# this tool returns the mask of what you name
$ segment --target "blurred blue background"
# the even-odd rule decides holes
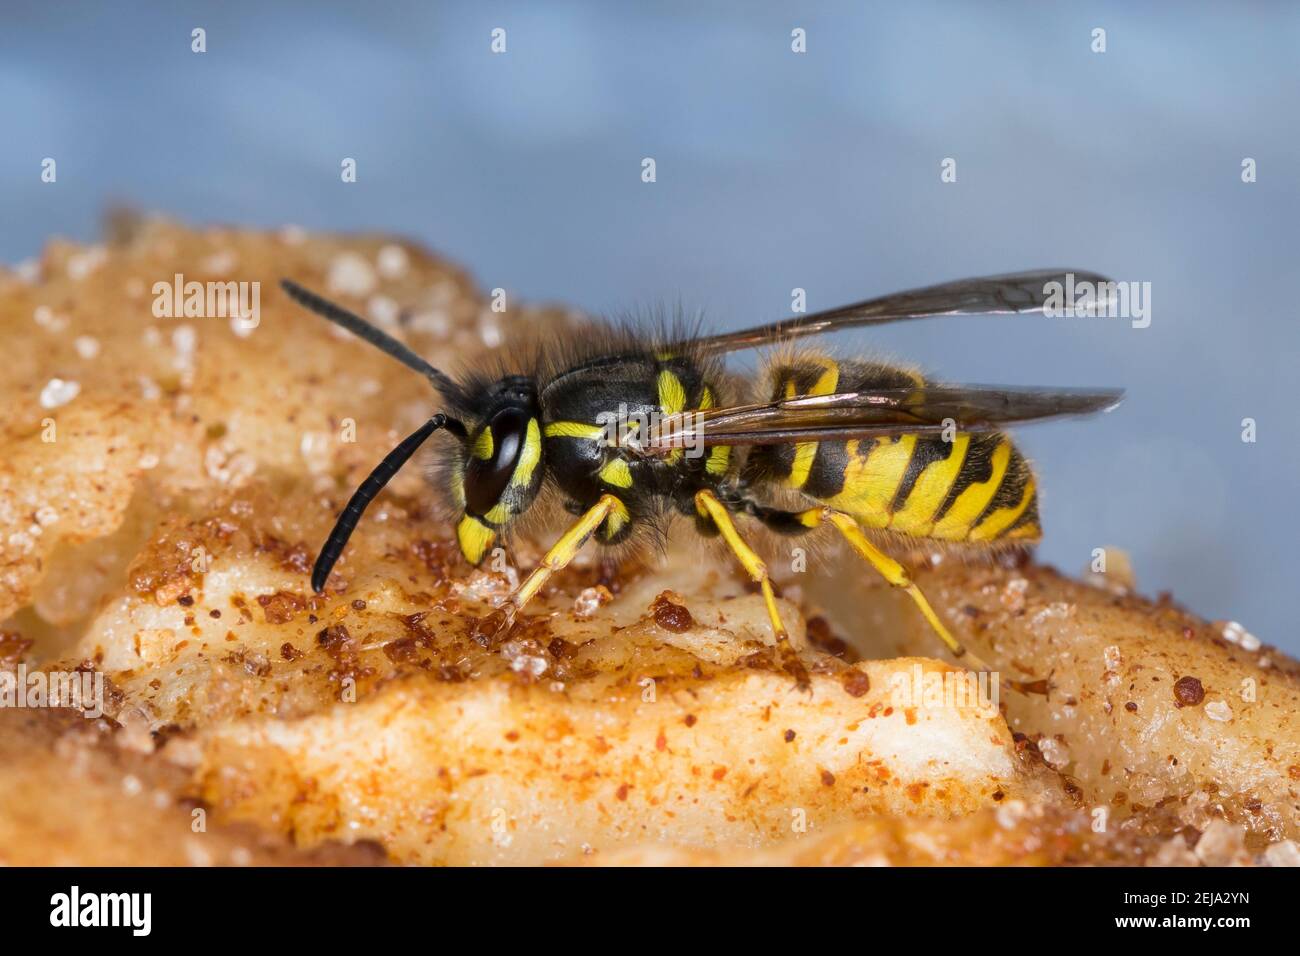
[[[907,357],[950,381],[1126,386],[1129,400],[1108,417],[1027,428],[1018,437],[1042,473],[1046,560],[1077,573],[1100,545],[1128,548],[1144,593],[1165,589],[1208,618],[1235,618],[1264,641],[1300,651],[1291,597],[1296,580],[1298,300],[1294,265],[1300,226],[1300,9],[1294,5],[971,4],[757,3],[712,4],[514,3],[48,4],[8,0],[0,45],[0,259],[35,256],[50,233],[95,239],[105,206],[116,200],[202,222],[401,232],[469,267],[482,285],[602,312],[679,299],[724,329],[785,316],[794,286],[807,289],[809,310],[948,278],[1050,265],[1084,267],[1152,285],[1152,325],[1135,330],[1127,320],[1011,317],[927,321],[849,334],[839,345]],[[58,159],[57,187],[38,181],[44,156]],[[358,159],[359,182],[340,183],[342,157]],[[208,52],[190,52],[192,28],[206,28]],[[957,183],[940,183],[943,158],[957,159]],[[657,160],[657,183],[641,183],[641,159]],[[507,53],[489,51],[494,27],[506,29]],[[1242,183],[1242,158],[1257,160],[1258,182]],[[1258,420],[1257,443],[1240,440],[1244,417]],[[793,28],[807,30],[807,53],[791,52]],[[1096,27],[1106,29],[1106,53],[1091,51]]]

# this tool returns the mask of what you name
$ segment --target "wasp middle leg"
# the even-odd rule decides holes
[[[806,532],[818,527],[825,521],[835,527],[857,554],[865,560],[891,585],[904,591],[915,603],[935,633],[949,649],[954,658],[963,659],[977,670],[989,670],[988,666],[955,638],[940,618],[904,566],[875,546],[863,532],[859,522],[850,515],[825,506],[816,506],[800,511],[788,511],[771,508],[745,498],[736,498],[733,504],[774,530],[785,534]]]
[[[775,594],[766,565],[741,537],[732,520],[729,510],[713,492],[706,489],[697,492],[694,500],[701,517],[707,517],[717,528],[745,570],[761,589],[784,670],[795,679],[799,689],[807,691],[811,686],[808,672],[790,641],[776,602]]]

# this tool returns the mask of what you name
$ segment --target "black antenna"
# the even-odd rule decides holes
[[[371,502],[427,438],[435,431],[456,421],[439,412],[393,449],[359,486],[338,518],[314,565],[311,578],[312,590],[318,594],[322,593],[329,574],[341,554],[363,513]]]
[[[345,329],[416,371],[426,376],[433,386],[454,402],[460,391],[452,380],[402,343],[357,315],[287,279],[281,279],[281,286],[294,300],[306,308]]]

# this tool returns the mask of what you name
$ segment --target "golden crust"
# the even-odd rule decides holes
[[[254,826],[220,824],[191,796],[188,774],[170,762],[149,757],[125,742],[127,735],[105,723],[85,720],[69,711],[0,709],[0,864],[11,866],[109,866],[376,865],[384,862],[384,854],[375,844],[323,845],[311,851],[299,850],[282,836]]]
[[[601,584],[589,555],[556,579],[498,653],[475,643],[470,628],[517,580],[516,569],[473,571],[464,565],[414,466],[373,505],[338,569],[338,590],[313,597],[305,575],[334,513],[375,461],[437,406],[424,381],[292,306],[275,285],[287,275],[393,325],[412,346],[446,369],[504,339],[573,335],[578,319],[556,310],[486,311],[466,277],[402,242],[183,228],[159,221],[135,224],[119,242],[95,251],[54,243],[32,277],[0,274],[0,322],[17,371],[0,393],[0,604],[6,667],[91,665],[111,680],[109,716],[101,721],[25,715],[10,736],[0,826],[12,863],[39,859],[38,844],[21,839],[57,739],[92,732],[104,780],[80,782],[78,808],[42,806],[49,861],[174,862],[123,848],[145,828],[190,828],[185,798],[212,814],[211,841],[235,824],[306,847],[373,841],[394,861],[432,863],[1001,863],[1196,862],[1189,848],[1217,817],[1248,832],[1225,852],[1255,859],[1268,843],[1297,836],[1297,669],[1276,651],[1245,651],[1178,610],[1069,581],[1034,565],[944,563],[918,576],[932,601],[976,653],[1045,693],[1001,693],[1002,710],[910,696],[927,680],[947,689],[958,675],[906,605],[845,555],[825,574],[785,574],[783,611],[814,677],[811,697],[797,692],[775,664],[761,602],[719,554],[678,533],[663,560],[650,559]],[[221,319],[153,317],[151,287],[174,276],[262,281],[261,324],[246,336]],[[158,778],[178,810],[160,814],[113,799],[118,760]],[[56,821],[89,805],[103,816],[102,838],[59,838]],[[523,540],[512,559],[527,569],[540,551]],[[1185,682],[1196,676],[1205,695],[1193,705]],[[283,848],[251,861],[286,860]]]
[[[1252,641],[1232,643],[1233,628],[1208,624],[1165,601],[1153,604],[1136,596],[1068,580],[1052,570],[1030,564],[1012,567],[947,563],[941,570],[920,573],[916,578],[962,642],[1010,678],[1043,685],[1036,692],[1004,695],[1008,722],[1078,787],[1085,806],[1104,807],[1118,819],[1160,806],[1176,807],[1187,825],[1203,830],[1209,820],[1220,816],[1246,828],[1254,845],[1300,837],[1300,667],[1278,649]],[[883,589],[879,589],[889,607],[881,613],[885,625],[863,649],[872,654],[940,654],[939,641],[908,621],[909,608]]]

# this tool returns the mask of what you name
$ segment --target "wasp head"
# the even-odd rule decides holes
[[[484,413],[479,424],[467,434],[459,467],[453,478],[455,495],[464,512],[457,526],[457,539],[462,552],[471,563],[479,564],[504,529],[533,503],[541,484],[543,446],[536,392],[530,379],[519,376],[511,376],[494,382],[474,402]]]

